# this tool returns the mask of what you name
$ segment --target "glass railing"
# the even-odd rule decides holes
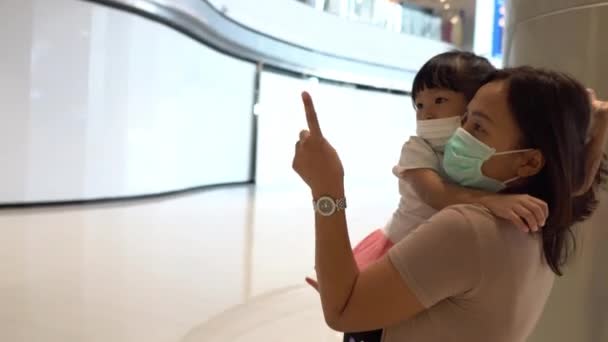
[[[463,41],[462,34],[462,12],[455,10],[446,10],[440,5],[439,9],[431,7],[424,7],[402,1],[380,0],[295,0],[313,7],[318,10],[333,14],[350,20],[357,21],[380,27],[392,32],[407,34],[434,40],[446,42],[460,47]],[[441,1],[437,3],[444,3],[449,7],[449,2]]]

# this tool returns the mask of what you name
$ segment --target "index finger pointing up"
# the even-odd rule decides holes
[[[317,116],[312,99],[309,93],[303,91],[302,96],[302,100],[304,105],[306,116],[308,126],[311,136],[316,136],[321,137],[322,135],[321,129],[318,120]]]

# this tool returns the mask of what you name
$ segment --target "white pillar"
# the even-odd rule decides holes
[[[510,66],[525,65],[541,66],[568,72],[583,82],[586,86],[595,88],[601,98],[608,99],[608,44],[606,44],[606,34],[608,30],[608,1],[586,0],[565,0],[561,1],[549,0],[509,0],[507,10],[507,27],[505,43],[505,63]],[[544,314],[530,342],[570,341],[587,342],[608,341],[608,266],[608,198],[604,194],[603,201],[597,211],[595,217],[577,228],[578,242],[578,250],[565,272],[565,277],[558,279]]]

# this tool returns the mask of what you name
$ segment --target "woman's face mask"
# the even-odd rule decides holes
[[[494,156],[526,152],[534,149],[527,149],[507,151],[498,153],[493,149],[477,139],[463,128],[458,128],[454,134],[448,141],[445,147],[443,163],[444,170],[451,179],[460,185],[492,192],[498,192],[506,188],[508,183],[515,181],[520,177],[513,178],[503,182],[497,180],[483,175],[482,170],[483,163]]]
[[[416,134],[430,143],[433,148],[443,148],[447,142],[461,124],[461,119],[460,115],[455,117],[451,117],[439,119],[423,120],[417,120]]]

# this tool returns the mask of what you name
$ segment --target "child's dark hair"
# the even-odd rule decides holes
[[[471,101],[478,89],[483,85],[485,80],[497,69],[485,58],[469,52],[456,51],[452,51],[437,55],[427,61],[419,71],[414,79],[412,91],[412,99],[415,100],[419,92],[425,89],[440,88],[445,88],[465,95],[467,102]]]

